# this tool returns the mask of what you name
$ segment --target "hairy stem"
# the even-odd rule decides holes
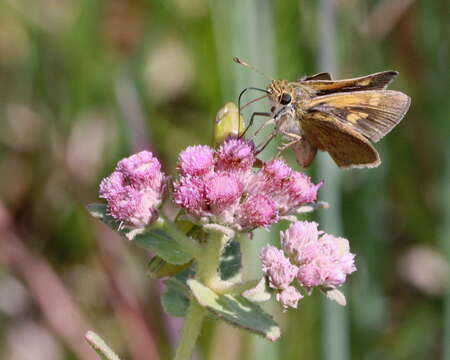
[[[188,251],[195,257],[199,255],[201,251],[201,247],[197,241],[187,236],[181,231],[179,230],[174,222],[168,219],[165,215],[161,213],[159,219],[154,223],[164,228],[171,237],[179,244]]]
[[[185,321],[180,342],[178,346],[174,360],[186,360],[190,359],[196,343],[198,337],[200,333],[203,320],[205,316],[205,309],[194,299],[192,299],[186,315]]]
[[[220,256],[229,238],[219,231],[210,231],[208,241],[205,248],[197,257],[198,266],[197,273],[195,278],[210,287],[215,282],[220,281],[218,271]],[[203,320],[206,314],[206,310],[199,304],[195,298],[192,298],[185,320],[182,332],[182,336],[175,356],[175,360],[186,360],[190,359],[196,342],[200,332]]]
[[[209,231],[209,237],[208,242],[202,254],[198,260],[198,266],[197,279],[207,286],[211,286],[215,282],[219,280],[218,270],[219,266],[220,256],[229,238],[219,231]]]

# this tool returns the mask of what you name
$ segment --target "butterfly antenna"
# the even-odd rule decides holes
[[[264,77],[270,81],[272,81],[274,77],[270,77],[268,76],[264,73],[253,66],[244,61],[237,57],[234,57],[233,60],[236,63],[247,67],[251,69],[257,73],[258,74]]]

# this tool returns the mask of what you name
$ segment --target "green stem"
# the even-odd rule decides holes
[[[201,329],[203,320],[205,316],[205,309],[194,299],[192,299],[186,315],[184,325],[180,342],[178,346],[174,360],[186,360],[190,359],[195,345]]]
[[[206,247],[198,260],[198,269],[196,278],[204,284],[210,286],[215,282],[219,281],[218,268],[219,268],[220,256],[229,238],[219,231],[210,231],[208,241]]]
[[[210,287],[215,281],[219,280],[218,271],[220,256],[229,238],[219,231],[210,231],[208,241],[202,252],[197,256],[198,268],[197,273],[195,278]],[[198,303],[196,299],[192,298],[185,320],[181,339],[174,360],[189,360],[200,332],[203,320],[206,314],[206,310]]]
[[[160,226],[164,228],[171,237],[191,254],[195,257],[199,255],[201,251],[201,247],[197,241],[187,236],[180,231],[175,224],[175,223],[168,219],[164,214],[160,213],[160,217],[155,223],[156,226]]]

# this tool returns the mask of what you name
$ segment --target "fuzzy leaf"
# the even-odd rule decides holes
[[[166,261],[158,256],[154,256],[147,265],[147,275],[154,279],[159,279],[161,278],[173,276],[184,270],[192,264],[192,260],[189,262],[181,265],[171,264]]]
[[[195,280],[188,280],[188,285],[198,302],[211,313],[221,319],[228,322],[233,325],[262,336],[269,340],[274,341],[278,339],[280,335],[280,329],[271,316],[263,311],[261,307],[242,297],[244,296],[227,294],[223,295],[218,295],[209,288]]]
[[[164,282],[166,286],[166,291],[161,298],[161,300],[164,310],[170,315],[176,317],[184,317],[186,313],[190,301],[189,296],[189,290],[186,284],[180,280],[175,278],[171,278]]]
[[[133,242],[141,247],[142,247],[155,253],[169,263],[179,265],[188,263],[193,257],[185,250],[172,238],[162,229],[150,229],[143,233],[138,234],[133,238]]]
[[[99,335],[92,331],[88,331],[85,335],[85,339],[89,344],[96,352],[102,360],[120,360],[120,359],[114,352],[105,342]]]
[[[219,270],[220,276],[222,280],[228,280],[233,277],[239,274],[242,268],[241,259],[241,255],[240,246],[239,242],[234,240],[230,240],[225,248],[220,260]]]
[[[267,282],[265,277],[262,277],[262,278],[255,287],[252,288],[242,293],[243,296],[247,299],[254,302],[263,302],[267,301],[271,298],[271,294],[268,287],[267,286]]]
[[[93,217],[98,219],[115,231],[120,232],[118,233],[124,234],[124,230],[119,230],[120,226],[120,222],[119,222],[109,215],[107,213],[107,208],[105,204],[95,203],[91,204],[88,204],[86,207],[89,212]]]
[[[178,265],[188,263],[192,258],[191,254],[185,249],[181,247],[179,243],[174,240],[164,229],[164,223],[155,223],[150,229],[132,229],[120,226],[120,223],[107,214],[106,204],[91,204],[86,207],[92,216],[100,220],[127,239],[144,248],[153,252],[169,263]]]

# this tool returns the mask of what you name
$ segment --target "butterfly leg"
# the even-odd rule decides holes
[[[286,137],[290,139],[301,140],[302,138],[302,136],[296,133],[294,133],[282,130],[279,130],[280,133]]]
[[[260,132],[268,126],[275,124],[275,119],[272,118],[263,123],[255,132],[252,138],[256,137]]]
[[[254,112],[251,116],[250,120],[248,125],[241,136],[242,138],[246,134],[249,128],[253,125],[254,119],[257,116],[267,117],[271,117],[272,115],[271,113],[265,112]]]
[[[277,135],[277,131],[273,131],[269,136],[265,142],[261,145],[259,145],[257,149],[256,154],[257,155],[262,152],[273,139]]]
[[[286,143],[282,144],[277,148],[278,152],[276,156],[277,157],[278,157],[286,150],[293,146],[299,142],[299,139],[295,139]]]

